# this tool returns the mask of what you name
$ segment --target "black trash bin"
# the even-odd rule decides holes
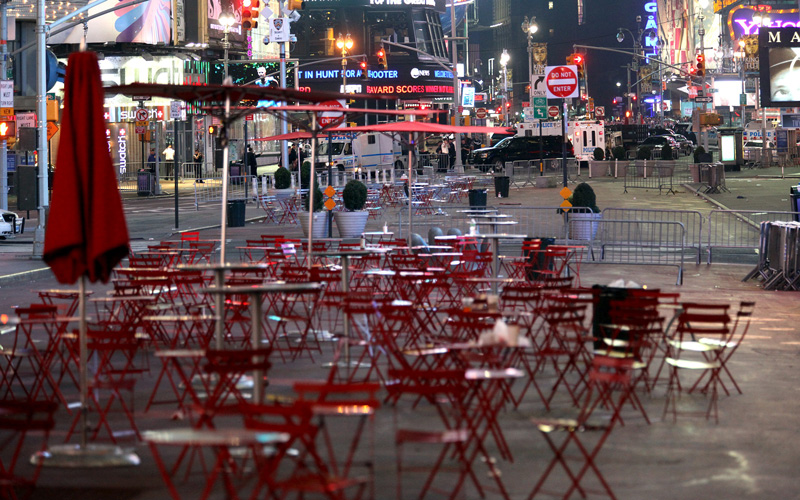
[[[137,192],[138,196],[150,196],[153,190],[152,175],[149,171],[139,171],[137,174]]]
[[[797,212],[800,212],[800,192],[797,187],[793,186],[790,189],[790,211],[793,212],[793,220],[800,223],[800,217]]]
[[[625,331],[614,332],[600,326],[613,323],[610,314],[610,301],[624,300],[628,295],[628,289],[604,286],[600,285],[596,285],[591,288],[600,290],[597,296],[597,302],[594,307],[594,313],[592,321],[593,335],[595,339],[594,344],[594,349],[600,351],[609,349],[609,344],[603,340],[609,337],[609,334],[616,335],[616,340],[626,341],[630,339]]]
[[[487,207],[487,189],[469,189],[468,195],[469,203],[470,207]]]
[[[534,253],[530,253],[526,251],[524,257],[528,259],[531,263],[531,265],[527,271],[527,279],[530,281],[536,281],[542,277],[541,271],[545,271],[546,261],[545,253],[541,251],[544,250],[551,245],[555,244],[555,238],[549,237],[545,238],[529,238],[525,240],[525,243],[538,239],[540,242],[539,251]],[[552,270],[552,263],[549,264]]]
[[[227,204],[227,223],[228,227],[243,227],[245,224],[245,200],[230,200]]]
[[[510,177],[506,176],[495,176],[494,179],[495,193],[496,197],[501,198],[509,198]]]

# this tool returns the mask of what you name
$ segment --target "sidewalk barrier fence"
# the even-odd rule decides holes
[[[420,169],[427,166],[433,167],[434,172],[439,173],[445,173],[450,171],[451,163],[449,154],[424,153],[418,154],[417,168]]]
[[[608,220],[620,220],[646,222],[680,222],[686,230],[686,247],[693,255],[697,264],[701,264],[701,257],[703,242],[703,221],[704,217],[699,211],[680,210],[636,209],[613,208],[602,209],[603,219]]]
[[[205,204],[213,202],[222,202],[222,182],[221,178],[211,178],[206,180],[203,184],[194,184],[195,207],[198,211],[201,204]],[[250,180],[253,176],[229,176],[228,195],[228,200],[246,200],[252,197],[248,197],[248,192],[251,184]]]
[[[673,179],[674,165],[664,166],[654,162],[645,161],[640,165],[629,165],[625,168],[624,183],[624,193],[628,193],[628,189],[640,188],[658,190],[660,195],[663,189],[672,194],[676,193],[673,187]]]
[[[711,264],[715,255],[719,254],[725,249],[731,250],[740,249],[736,254],[739,260],[746,260],[740,263],[752,264],[757,261],[760,244],[760,226],[762,222],[791,222],[796,217],[800,216],[800,212],[758,211],[736,210],[713,210],[708,215],[706,247],[707,251],[707,263]],[[742,254],[748,258],[742,259]]]

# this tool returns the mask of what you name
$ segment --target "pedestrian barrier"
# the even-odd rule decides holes
[[[194,183],[195,206],[198,211],[201,204],[222,201],[222,182],[221,178],[207,178],[203,184]],[[254,196],[248,196],[248,192],[252,183],[252,176],[233,176],[229,178],[228,191],[228,200],[246,200]]]
[[[117,178],[117,185],[120,192],[137,192],[138,188],[137,180],[138,178],[138,172],[134,171],[132,172],[118,173]]]
[[[602,219],[598,221],[598,230],[594,244],[601,250],[594,253],[594,259],[585,263],[608,264],[673,266],[678,268],[677,285],[682,285],[684,260],[686,248],[686,229],[680,221],[639,221]]]
[[[450,170],[451,164],[450,158],[448,154],[422,153],[418,155],[417,167],[421,169],[426,166],[432,166],[435,172],[447,172]]]
[[[728,255],[733,250],[739,250],[735,254],[739,263],[752,264],[757,261],[760,242],[760,223],[765,222],[789,222],[800,216],[800,212],[729,210],[713,210],[708,215],[706,244],[707,252],[707,263],[711,264],[715,254],[720,254],[725,250],[729,250]]]
[[[673,185],[673,179],[674,165],[665,166],[659,165],[655,162],[649,164],[645,159],[642,164],[636,165],[629,165],[625,168],[624,183],[624,193],[628,193],[628,189],[633,189],[640,188],[658,190],[660,195],[663,189],[668,193],[676,194]]]
[[[686,230],[686,244],[688,249],[692,251],[696,259],[696,263],[700,265],[703,242],[703,221],[704,217],[699,211],[681,210],[632,209],[618,208],[607,208],[602,211],[603,219],[612,220],[621,220],[647,222],[680,222]]]

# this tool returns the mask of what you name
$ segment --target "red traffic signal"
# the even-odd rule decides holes
[[[579,65],[583,64],[584,60],[582,55],[580,54],[573,54],[573,61],[575,65]]]
[[[388,66],[385,49],[381,46],[378,50],[377,53],[378,65],[387,70]]]
[[[705,77],[705,56],[702,54],[697,54],[696,59],[696,75],[699,77]]]
[[[359,64],[359,66],[362,71],[362,72],[366,72],[368,67],[368,65],[366,59],[362,59]]]
[[[241,17],[242,21],[242,28],[248,30],[257,28],[258,24],[259,10],[260,7],[259,0],[243,0],[242,3]]]
[[[16,137],[16,121],[2,121],[0,124],[0,139],[6,139]]]

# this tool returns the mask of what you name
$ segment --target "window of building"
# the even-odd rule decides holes
[[[381,40],[387,40],[394,43],[403,44],[411,44],[409,19],[406,12],[374,12],[370,11],[366,16],[366,24],[369,33],[367,41],[368,47],[364,47],[368,54],[372,54],[376,53],[381,44]],[[400,55],[408,55],[409,52],[395,46],[386,44],[384,47],[387,54]]]
[[[424,52],[440,58],[447,58],[447,51],[444,42],[442,30],[439,15],[434,10],[422,10],[414,11],[413,16],[413,25],[416,47],[420,50]],[[420,57],[424,59],[425,55]]]
[[[327,57],[336,55],[335,44],[335,38],[336,34],[334,33],[336,14],[334,10],[311,10],[303,14],[306,36],[298,37],[298,46],[295,50],[299,53],[306,53],[310,57]]]
[[[549,10],[553,10],[554,6],[554,2],[553,1],[549,1],[548,4],[548,8]]]

